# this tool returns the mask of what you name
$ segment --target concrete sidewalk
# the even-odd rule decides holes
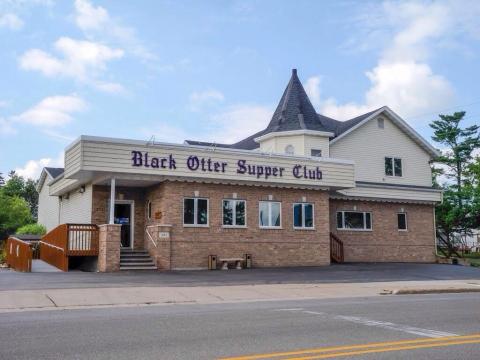
[[[214,286],[176,287],[167,286],[153,287],[121,287],[27,290],[12,290],[0,291],[0,312],[35,310],[72,309],[90,307],[119,306],[136,306],[178,304],[205,304],[241,302],[318,299],[379,296],[395,293],[453,292],[480,291],[480,280],[439,280],[434,281],[407,281],[363,283],[309,284],[270,284]]]

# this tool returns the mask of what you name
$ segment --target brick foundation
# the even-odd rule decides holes
[[[435,262],[433,205],[426,205],[391,203],[367,201],[332,200],[330,202],[330,217],[331,231],[337,235],[344,243],[345,261],[350,262]],[[357,211],[370,211],[372,215],[372,231],[348,231],[336,229],[336,212],[343,210],[353,210],[355,205]],[[397,231],[397,213],[403,209],[407,214],[408,231]]]

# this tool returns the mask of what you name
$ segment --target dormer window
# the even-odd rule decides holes
[[[311,149],[311,156],[314,157],[322,157],[322,150],[318,149]]]
[[[295,150],[294,149],[293,145],[287,145],[285,148],[285,153],[288,155],[294,155]]]

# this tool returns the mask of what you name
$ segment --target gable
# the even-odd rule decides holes
[[[365,122],[344,136],[338,138],[330,142],[330,156],[336,158],[354,160],[356,165],[356,181],[361,181],[396,184],[406,184],[422,186],[431,186],[431,169],[429,163],[432,157],[431,151],[420,145],[409,136],[390,116],[386,116],[382,113],[384,121],[384,129],[378,127],[377,116]],[[385,176],[384,161],[385,156],[401,158],[403,166],[403,177],[398,177]]]
[[[388,107],[386,106],[370,113],[369,116],[362,115],[362,121],[357,122],[344,131],[332,140],[330,144],[333,144],[357,130],[366,124],[376,119],[380,116],[389,120],[396,124],[399,129],[407,136],[411,138],[414,143],[428,153],[431,158],[439,157],[442,154],[436,149],[406,122]],[[355,119],[344,122],[348,123]]]

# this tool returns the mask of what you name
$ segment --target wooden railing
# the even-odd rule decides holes
[[[343,243],[335,234],[331,233],[330,234],[330,250],[331,260],[335,262],[340,263],[344,262],[344,248]]]
[[[31,272],[32,264],[32,249],[29,243],[21,240],[12,236],[7,239],[6,248],[6,261],[9,266],[13,269],[17,271],[26,272]]]
[[[68,271],[68,256],[98,256],[98,239],[99,235],[98,226],[93,224],[61,224],[42,237],[40,255],[40,259],[64,271]]]
[[[68,230],[68,242],[67,255],[72,256],[98,256],[98,241],[99,233],[98,226],[93,224],[67,224]]]

